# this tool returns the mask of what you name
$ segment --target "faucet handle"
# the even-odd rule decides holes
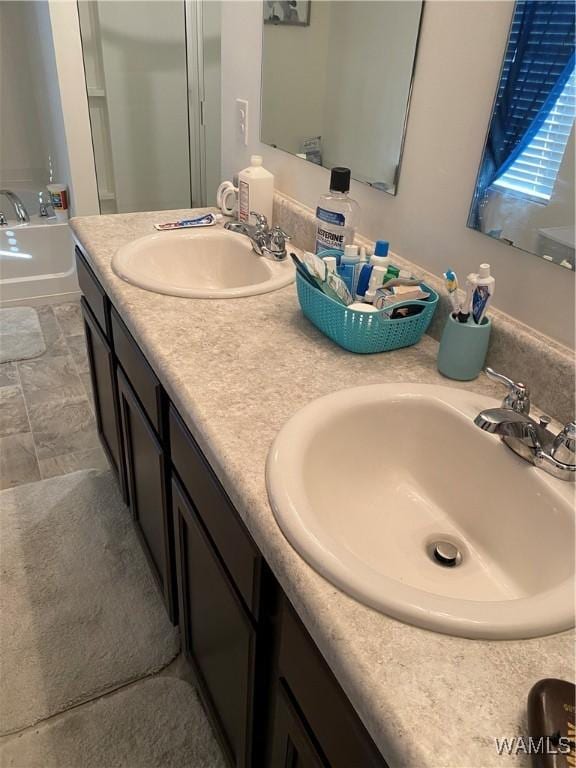
[[[279,226],[275,224],[272,231],[272,236],[275,238],[283,238],[284,241],[290,241],[291,237]]]
[[[485,374],[492,380],[503,384],[507,387],[509,391],[502,403],[503,407],[508,408],[520,414],[529,415],[530,411],[530,393],[528,387],[520,382],[515,383],[513,380],[502,374],[495,371],[489,367],[485,367]]]
[[[574,464],[576,452],[576,422],[568,422],[555,439],[552,447],[551,454],[555,459],[566,464]]]
[[[268,230],[268,224],[267,217],[263,214],[259,213],[255,211],[250,211],[250,215],[254,217],[256,221],[256,225],[263,230]]]

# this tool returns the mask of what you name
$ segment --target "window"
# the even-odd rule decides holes
[[[543,203],[548,202],[551,198],[558,173],[574,122],[576,110],[576,83],[575,70],[571,75],[561,93],[538,132],[524,150],[506,171],[492,183],[494,187],[513,191],[529,196]]]

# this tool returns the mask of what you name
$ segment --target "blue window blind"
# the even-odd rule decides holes
[[[524,145],[511,152],[511,164],[504,163],[502,171],[492,184],[532,196],[544,202],[550,199],[560,164],[574,121],[575,87],[574,70],[566,83],[566,56],[559,52],[566,51],[573,56],[574,44],[574,5],[572,0],[564,2],[539,2],[535,0],[517,0],[495,105],[495,113],[506,113],[506,122],[500,135],[500,142],[515,144],[514,135],[522,133],[521,126],[532,124],[537,130]],[[556,98],[551,104],[546,95],[553,93],[556,82],[565,85],[560,93],[556,87]]]
[[[534,137],[508,169],[492,183],[496,187],[511,190],[527,195],[543,202],[548,202],[551,198],[556,180],[564,154],[574,123],[576,112],[576,77],[574,69],[563,90]]]

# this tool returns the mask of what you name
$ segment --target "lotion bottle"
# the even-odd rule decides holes
[[[272,221],[274,184],[274,176],[262,166],[263,158],[259,155],[252,155],[250,159],[250,166],[242,170],[238,175],[238,219],[242,222],[249,223],[252,217],[250,215],[252,211],[265,215],[270,225]]]

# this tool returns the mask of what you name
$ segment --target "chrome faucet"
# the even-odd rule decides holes
[[[253,225],[242,222],[228,222],[223,226],[227,230],[245,235],[250,239],[253,249],[257,254],[271,259],[275,261],[283,261],[287,258],[286,243],[290,238],[279,226],[275,226],[271,231],[269,227],[266,216],[255,212],[250,213],[255,219],[257,223]]]
[[[24,205],[19,197],[13,191],[6,189],[0,189],[0,195],[4,195],[11,203],[15,212],[17,220],[21,223],[29,223],[29,215]]]
[[[44,197],[44,192],[39,190],[38,195],[39,212],[38,215],[43,218],[50,217],[54,218],[55,215],[52,203],[50,200],[47,202]]]
[[[530,404],[528,387],[520,383],[515,383],[509,378],[497,373],[490,368],[486,368],[486,374],[492,379],[505,384],[509,390],[500,408],[487,409],[478,414],[473,422],[483,430],[500,436],[503,442],[518,455],[557,478],[570,481],[576,481],[576,422],[570,422],[556,435],[548,429],[551,419],[543,414],[537,422],[530,417]]]

